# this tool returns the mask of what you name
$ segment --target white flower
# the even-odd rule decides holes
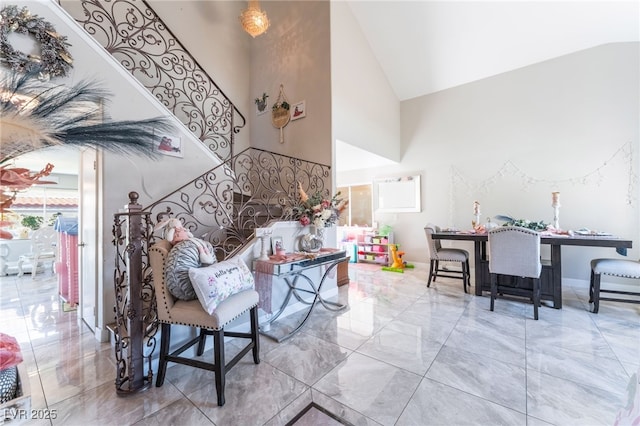
[[[327,220],[328,219],[332,216],[332,211],[329,209],[325,209],[325,210],[321,212],[321,217],[323,220]]]

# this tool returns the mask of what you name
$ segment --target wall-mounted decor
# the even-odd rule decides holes
[[[3,8],[0,12],[0,61],[17,73],[39,73],[40,80],[47,81],[51,77],[66,76],[72,66],[73,58],[66,48],[71,45],[66,42],[66,37],[57,33],[53,25],[37,15],[32,15],[26,7],[19,8],[13,4]],[[41,54],[26,53],[13,48],[9,40],[9,35],[14,33],[31,36]]]
[[[183,156],[181,137],[163,134],[157,137],[156,142],[154,145],[157,151],[162,154],[182,158]]]
[[[262,96],[254,100],[256,107],[256,115],[260,115],[264,114],[267,110],[267,98],[270,96],[265,93],[267,92],[263,92]]]
[[[377,212],[421,212],[421,198],[420,175],[409,176],[375,179],[373,188],[374,209]]]
[[[284,143],[284,137],[282,129],[288,124],[291,118],[290,115],[290,105],[284,93],[283,85],[281,83],[280,87],[280,91],[278,97],[276,101],[272,107],[272,123],[276,128],[280,129],[280,143]]]
[[[303,100],[293,105],[292,109],[291,110],[291,120],[295,120],[306,117],[306,101]]]

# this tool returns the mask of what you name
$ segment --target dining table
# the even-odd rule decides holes
[[[542,260],[542,269],[540,280],[542,300],[552,301],[554,309],[562,309],[562,246],[610,247],[615,249],[618,253],[626,255],[626,250],[632,248],[632,240],[625,239],[610,235],[597,234],[557,233],[542,231],[541,236],[541,244],[550,245],[550,259]],[[474,242],[474,251],[475,269],[474,273],[475,285],[475,295],[482,296],[483,292],[491,292],[489,269],[489,262],[487,254],[488,233],[471,231],[438,231],[431,236],[435,240],[469,241]]]

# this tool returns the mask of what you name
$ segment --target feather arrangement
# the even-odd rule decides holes
[[[154,118],[143,120],[112,121],[105,117],[103,105],[109,94],[95,83],[84,81],[74,86],[67,86],[39,80],[36,73],[21,74],[10,72],[0,74],[0,239],[11,239],[13,234],[1,228],[12,223],[4,218],[18,193],[34,184],[54,183],[41,179],[51,173],[54,165],[48,164],[38,173],[12,166],[10,161],[24,154],[54,146],[91,147],[126,155],[142,155],[153,159],[159,155],[154,148],[154,137],[172,131],[168,118]]]
[[[163,117],[140,120],[112,121],[107,117],[103,109],[103,104],[110,94],[95,83],[84,81],[74,86],[67,86],[38,80],[33,74],[19,74],[11,72],[2,74],[0,81],[0,122],[2,129],[0,136],[0,166],[21,155],[37,150],[59,145],[81,147],[87,146],[110,151],[125,155],[142,155],[153,159],[158,155],[154,149],[154,135],[170,132],[171,126],[168,119]]]

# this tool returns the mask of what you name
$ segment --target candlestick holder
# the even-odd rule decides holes
[[[480,213],[476,213],[475,215],[474,213],[474,218],[472,221],[472,225],[473,229],[480,225]]]
[[[267,248],[266,239],[268,237],[272,234],[272,230],[268,228],[255,228],[255,234],[257,238],[260,238],[261,242],[261,249],[260,256],[256,259],[263,261],[268,261],[269,259],[267,252]]]
[[[555,206],[551,206],[554,208],[553,225],[556,230],[558,230],[560,229],[559,220],[559,215],[560,205],[553,205]]]

